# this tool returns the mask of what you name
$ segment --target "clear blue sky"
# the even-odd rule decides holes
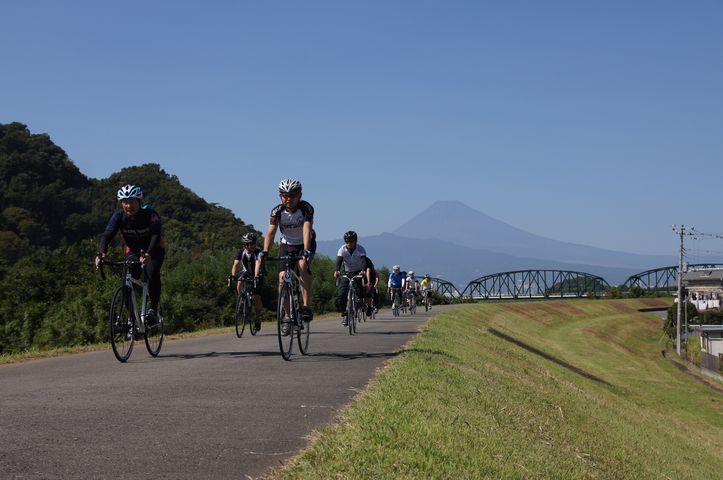
[[[0,122],[22,121],[35,133],[49,133],[86,175],[100,179],[128,165],[156,162],[205,199],[231,208],[238,217],[264,231],[280,177],[299,177],[305,185],[305,196],[317,209],[316,227],[321,239],[339,238],[350,227],[364,236],[392,230],[437,200],[456,200],[520,228],[552,238],[637,253],[675,254],[677,240],[670,227],[674,222],[695,225],[700,231],[722,232],[723,111],[723,1],[582,1],[401,1],[325,2],[195,1],[183,2],[1,1]],[[723,252],[723,239],[710,244],[711,250]]]

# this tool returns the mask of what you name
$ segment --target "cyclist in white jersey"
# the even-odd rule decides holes
[[[300,181],[295,179],[283,179],[278,186],[281,203],[272,209],[268,231],[264,239],[264,247],[261,253],[261,259],[266,256],[274,241],[277,230],[281,233],[279,256],[294,255],[303,255],[304,258],[298,261],[298,267],[300,274],[300,283],[303,302],[302,315],[305,320],[309,321],[314,317],[309,304],[313,278],[309,266],[314,256],[316,248],[315,234],[313,228],[314,209],[308,202],[301,200],[302,192],[302,185]],[[279,275],[279,285],[283,283],[283,270]]]
[[[341,246],[337,254],[336,267],[334,274],[335,278],[341,277],[341,268],[343,263],[345,271],[349,277],[354,276],[363,271],[366,273],[366,252],[363,246],[357,244],[358,237],[355,231],[349,231],[344,234],[344,245]],[[343,318],[343,325],[348,326],[346,315],[347,299],[349,288],[349,280],[347,276],[342,276],[338,283],[337,292],[338,292],[336,305]],[[363,285],[355,285],[353,285],[360,297],[364,298],[364,290]]]

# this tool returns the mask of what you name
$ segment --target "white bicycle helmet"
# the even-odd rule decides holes
[[[126,185],[122,187],[117,191],[117,199],[120,200],[133,198],[142,199],[143,197],[143,193],[139,186],[132,185]]]
[[[414,276],[414,272],[413,271],[409,271],[407,275],[408,276],[412,277]]]
[[[302,185],[299,180],[287,178],[282,180],[279,184],[279,193],[286,194],[294,193],[294,192],[302,190]]]
[[[398,265],[394,265],[393,268],[393,272],[399,272],[400,270],[400,266]]]

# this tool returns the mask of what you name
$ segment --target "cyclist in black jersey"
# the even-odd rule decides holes
[[[313,314],[309,304],[313,278],[309,266],[315,254],[316,246],[315,233],[313,229],[314,209],[308,202],[301,200],[302,194],[302,185],[300,181],[295,179],[283,179],[278,186],[281,203],[272,209],[267,234],[264,239],[264,246],[260,256],[261,260],[266,256],[274,241],[277,230],[281,233],[279,256],[301,255],[305,258],[298,260],[298,266],[300,274],[300,284],[303,302],[302,315],[305,321],[312,321]],[[279,272],[279,284],[283,282],[283,272]]]
[[[367,255],[366,260],[366,265],[367,287],[368,291],[367,297],[367,301],[370,311],[373,307],[378,310],[379,303],[378,288],[378,284],[379,280],[377,272],[371,259]],[[372,315],[369,311],[367,315]]]
[[[143,193],[139,186],[126,185],[117,191],[117,198],[122,208],[112,215],[100,239],[99,252],[96,257],[95,261],[97,269],[106,254],[108,245],[115,235],[120,231],[126,246],[126,254],[140,254],[141,265],[147,275],[150,301],[146,319],[147,324],[153,325],[157,319],[156,313],[161,295],[161,285],[160,270],[165,257],[165,242],[162,235],[161,219],[157,212],[148,206],[141,206]],[[139,275],[141,271],[136,271],[135,276]]]
[[[262,251],[257,246],[257,236],[255,232],[248,232],[242,236],[242,248],[238,253],[232,265],[231,276],[234,279],[238,279],[237,286],[237,293],[241,294],[246,286],[246,282],[240,281],[245,277],[254,279],[254,285],[253,290],[256,316],[255,321],[255,328],[260,330],[260,314],[263,308],[261,296],[265,271],[259,256]]]

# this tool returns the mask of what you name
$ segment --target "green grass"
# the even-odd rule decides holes
[[[337,423],[317,433],[310,447],[283,469],[271,473],[273,478],[395,478],[546,478],[563,479],[720,478],[723,467],[723,395],[683,373],[660,355],[663,347],[659,318],[636,311],[656,300],[649,300],[559,301],[487,304],[460,308],[438,315],[340,416]]]

